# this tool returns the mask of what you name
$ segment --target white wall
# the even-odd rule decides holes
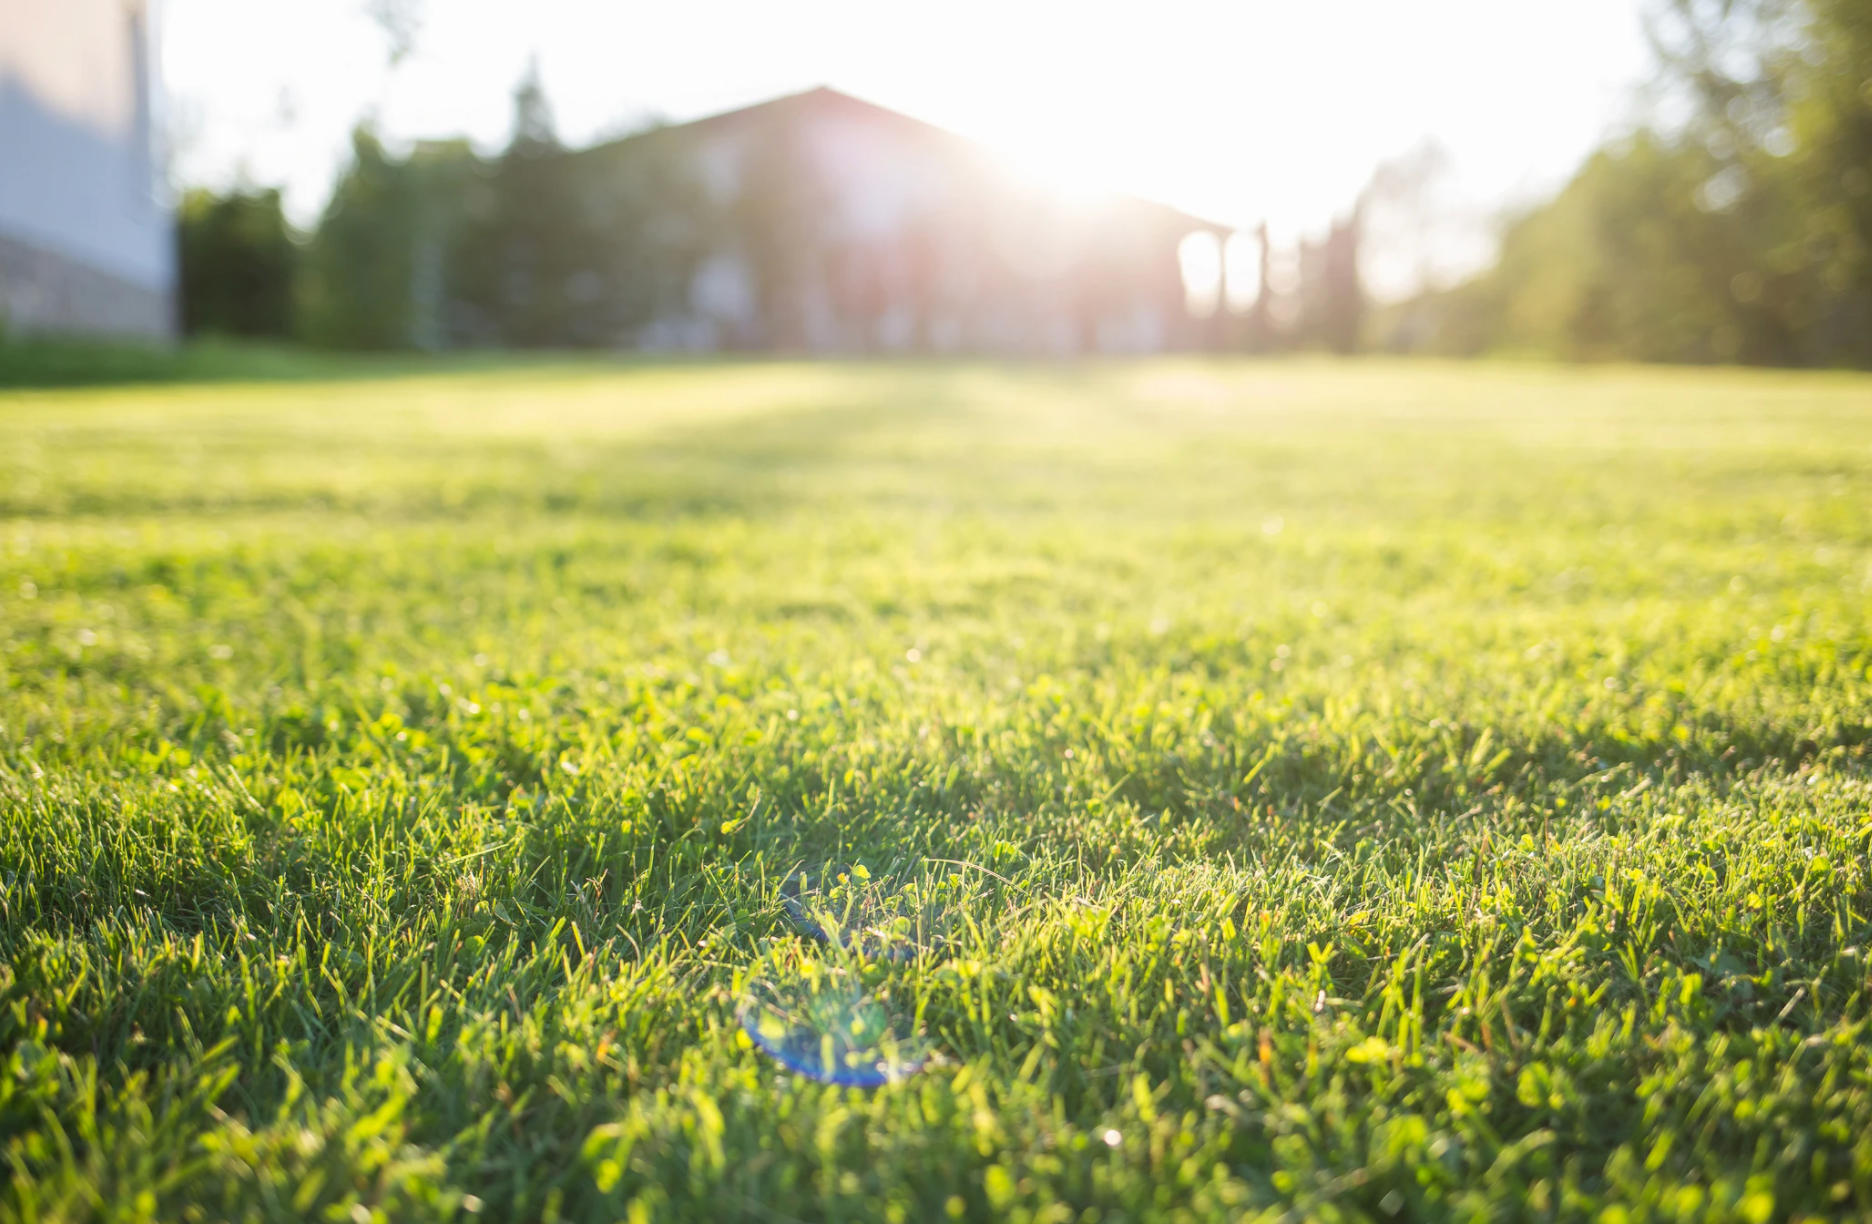
[[[174,238],[155,156],[155,57],[147,0],[0,0],[0,236],[71,260],[144,289],[169,295],[175,278]]]

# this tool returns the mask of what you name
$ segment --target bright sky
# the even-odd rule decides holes
[[[1232,225],[1269,218],[1278,234],[1315,230],[1349,204],[1377,164],[1433,136],[1450,154],[1453,195],[1481,211],[1555,187],[1596,143],[1629,116],[1646,61],[1637,0],[1014,0],[420,0],[415,51],[392,70],[383,33],[367,14],[368,0],[163,0],[162,38],[181,182],[285,184],[295,217],[314,218],[345,155],[351,125],[368,112],[391,139],[466,134],[490,150],[503,144],[511,121],[510,91],[535,55],[564,140],[576,144],[625,130],[653,115],[678,122],[824,83],[987,142],[1029,171],[1075,189],[1120,188]]]

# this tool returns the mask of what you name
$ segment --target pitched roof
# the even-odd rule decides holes
[[[827,86],[822,85],[683,123],[654,128],[594,147],[591,151],[615,148],[649,138],[667,139],[683,134],[706,134],[769,122],[797,114],[826,114],[845,115],[899,130],[906,139],[952,145],[958,156],[979,156],[993,159],[997,156],[982,143],[914,117]],[[1156,221],[1224,234],[1233,228],[1199,217],[1169,205],[1125,193],[1114,193],[1112,202],[1122,208],[1150,213]]]

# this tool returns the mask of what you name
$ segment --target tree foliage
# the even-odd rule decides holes
[[[300,255],[283,212],[278,190],[234,191],[221,196],[205,190],[193,190],[183,198],[178,217],[178,245],[183,330],[190,335],[217,334],[230,336],[284,338],[293,332],[293,286]]]
[[[443,347],[449,336],[446,243],[461,227],[482,167],[467,141],[423,142],[405,157],[393,156],[367,126],[354,133],[352,163],[342,176],[311,243],[302,288],[303,336],[323,347],[360,350]]]
[[[633,343],[643,328],[688,291],[707,212],[683,164],[653,140],[570,153],[554,136],[550,108],[535,72],[515,92],[514,134],[507,150],[491,160],[478,155],[466,141],[423,142],[399,157],[365,127],[355,133],[353,155],[311,244],[304,284],[304,336],[317,345],[345,349],[496,347],[598,347]]]
[[[1414,305],[1435,320],[1435,346],[1454,353],[1523,348],[1572,358],[1814,365],[1872,365],[1872,9],[1857,0],[1664,0],[1649,23],[1667,101],[1678,113],[1598,151],[1554,200],[1522,214],[1505,229],[1498,266],[1469,283]]]

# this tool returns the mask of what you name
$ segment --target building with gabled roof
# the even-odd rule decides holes
[[[1177,247],[1191,231],[1220,229],[1167,206],[1132,198],[1073,200],[1019,179],[977,142],[829,88],[820,88],[586,151],[578,156],[627,175],[635,148],[676,144],[692,164],[718,223],[692,281],[686,309],[667,312],[646,329],[644,343],[677,347],[767,348],[809,352],[1145,352],[1194,346],[1202,332],[1185,310]]]
[[[1219,227],[1166,206],[1134,198],[1070,199],[1020,179],[975,141],[829,88],[819,88],[685,124],[661,127],[577,152],[509,153],[490,175],[497,225],[468,228],[448,333],[516,343],[577,343],[678,351],[771,351],[819,354],[908,353],[1134,353],[1205,347],[1209,326],[1186,310],[1178,247],[1191,232],[1226,233]]]

